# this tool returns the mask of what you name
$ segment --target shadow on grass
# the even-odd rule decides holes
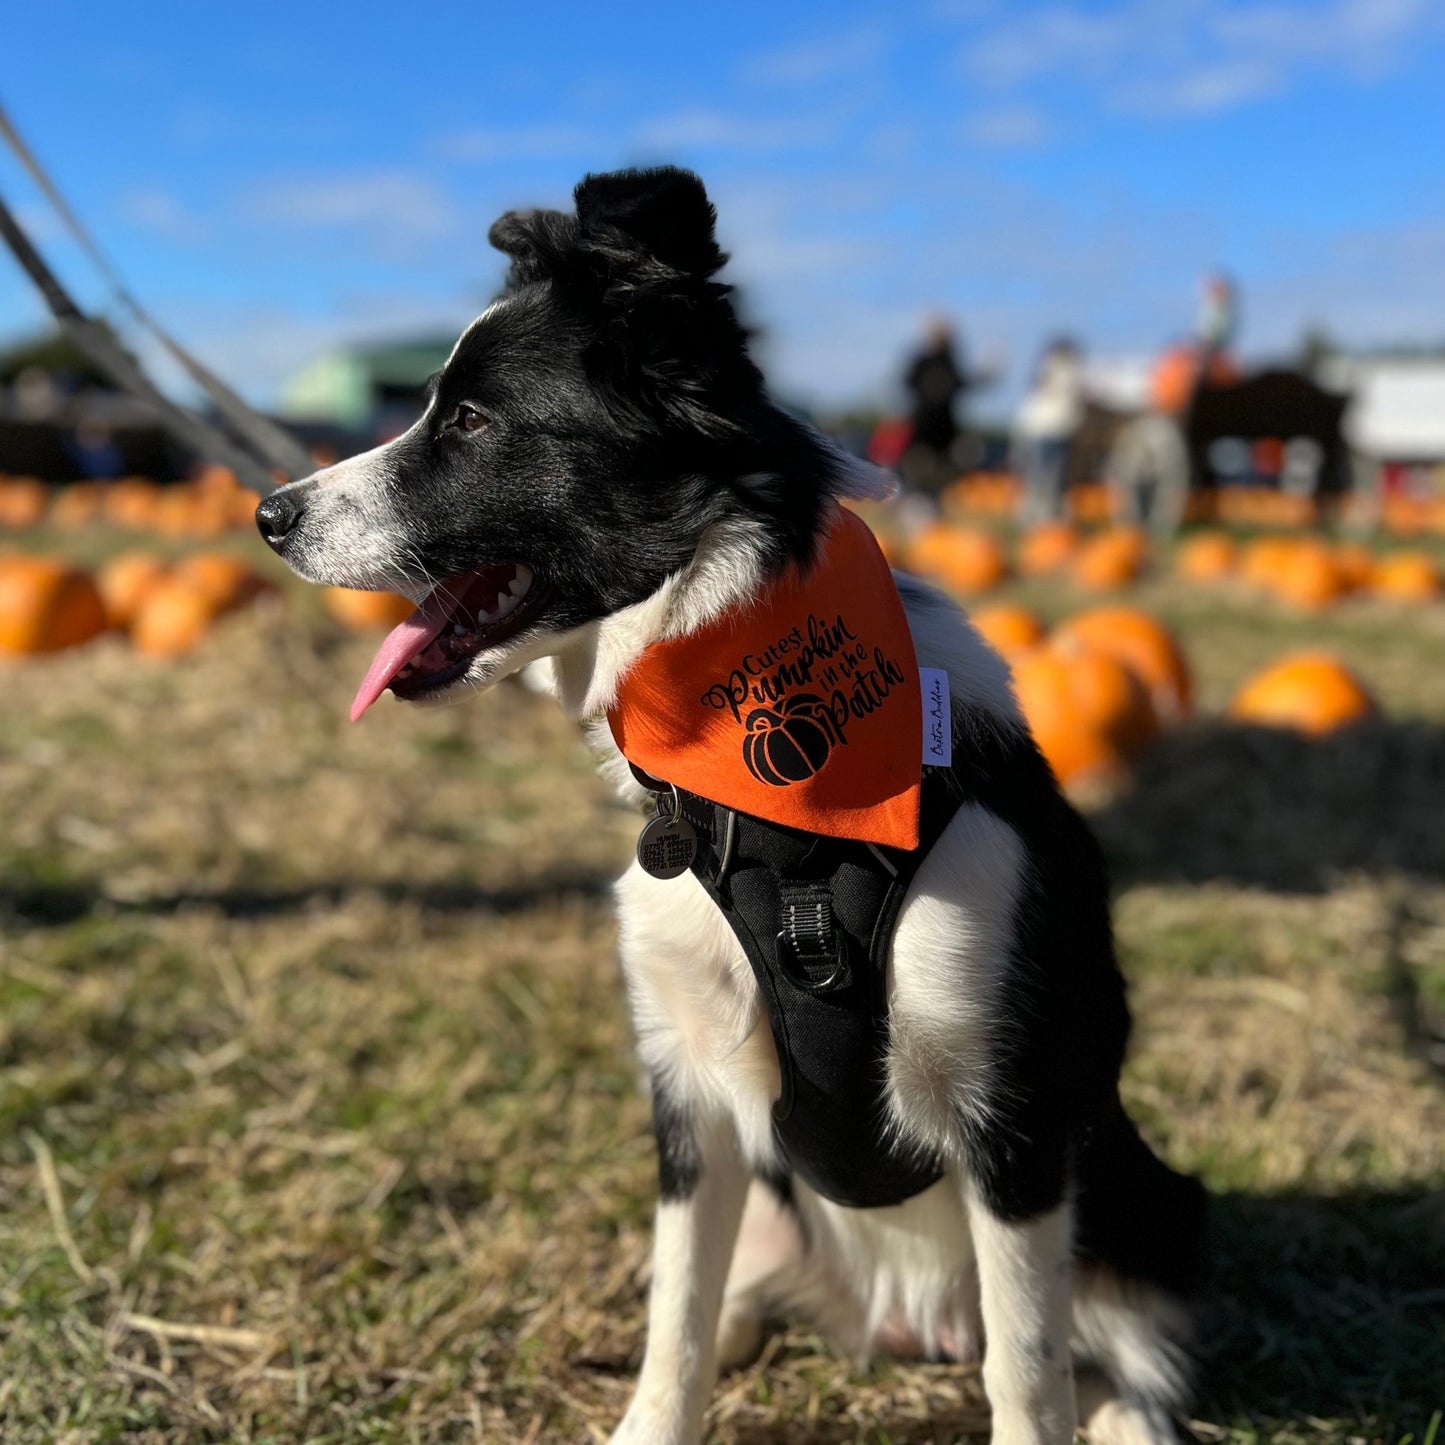
[[[1223,1194],[1212,1201],[1213,1278],[1199,1312],[1198,1352],[1201,1362],[1193,1419],[1199,1440],[1247,1442],[1377,1442],[1394,1445],[1412,1435],[1417,1445],[1428,1438],[1434,1413],[1445,1409],[1445,1196],[1421,1192],[1330,1197]],[[927,1419],[901,1418],[880,1401],[877,1439],[896,1445],[937,1445],[946,1441],[988,1439],[977,1406],[930,1414]],[[842,1442],[860,1439],[854,1422],[823,1418],[803,1436],[792,1423],[757,1423],[736,1432],[740,1445],[791,1445],[794,1441]]]
[[[1282,730],[1202,724],[1168,734],[1139,762],[1134,787],[1090,819],[1106,850],[1115,883],[1227,881],[1291,892],[1326,892],[1342,873],[1403,874],[1445,881],[1445,728],[1421,723],[1380,721],[1353,727],[1316,741]]]
[[[257,919],[339,906],[356,897],[371,897],[445,914],[479,913],[511,914],[606,897],[616,878],[615,870],[572,873],[552,872],[543,880],[531,880],[510,886],[487,888],[469,884],[381,882],[352,885],[326,884],[290,889],[185,890],[133,899],[116,899],[95,885],[73,880],[53,883],[0,875],[0,918],[11,916],[33,926],[64,926],[102,911],[113,916],[166,915],[191,907],[214,908],[230,919]]]
[[[1339,1197],[1222,1195],[1213,1200],[1214,1281],[1200,1318],[1201,1376],[1196,1419],[1269,1437],[1276,1427],[1313,1420],[1348,1424],[1347,1434],[1395,1442],[1410,1432],[1421,1440],[1435,1411],[1445,1409],[1445,1194],[1403,1193],[1343,1195]]]

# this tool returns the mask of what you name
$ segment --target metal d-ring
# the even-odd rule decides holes
[[[682,816],[682,806],[680,792],[676,784],[667,782],[666,786],[670,789],[672,797],[671,810],[665,820],[670,823],[676,823]],[[658,794],[659,800],[659,816],[663,816],[660,804],[661,794]]]
[[[813,979],[802,969],[799,957],[786,929],[779,931],[776,937],[775,954],[780,970],[792,985],[802,991],[813,993],[829,992],[846,982],[848,970],[848,944],[846,935],[839,929],[834,932],[836,953],[833,970],[821,979]]]

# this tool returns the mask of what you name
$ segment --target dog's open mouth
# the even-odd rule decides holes
[[[410,701],[440,689],[460,677],[475,654],[508,640],[537,610],[546,588],[530,567],[521,563],[503,563],[455,576],[438,585],[422,604],[383,641],[352,704],[351,719],[356,722],[388,687],[399,697]]]

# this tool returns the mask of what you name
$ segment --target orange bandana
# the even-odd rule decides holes
[[[653,645],[624,677],[608,720],[618,747],[629,761],[655,778],[741,812],[800,830],[911,850],[919,844],[922,704],[919,674],[904,608],[886,561],[865,522],[840,507],[831,519],[815,566],[805,576],[792,569],[746,610],[721,617],[699,631]]]

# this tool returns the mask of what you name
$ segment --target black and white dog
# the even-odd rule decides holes
[[[896,1207],[844,1208],[790,1177],[772,1126],[780,1065],[754,976],[734,933],[692,875],[661,882],[633,866],[618,884],[623,963],[639,1048],[652,1087],[661,1167],[648,1343],[636,1394],[612,1440],[635,1445],[696,1443],[718,1367],[756,1350],[765,1318],[801,1313],[856,1356],[883,1351],[982,1361],[997,1441],[1063,1444],[1080,1422],[1099,1440],[1167,1440],[1187,1390],[1187,1304],[1200,1264],[1204,1193],[1153,1157],[1121,1109],[1116,1088],[1129,1019],[1113,951],[1102,862],[1087,829],[1059,795],[1020,718],[1004,665],[945,598],[901,575],[898,580],[919,664],[947,671],[955,718],[954,766],[977,783],[917,871],[896,925],[887,967],[887,1047],[877,1103],[895,1137],[941,1161],[941,1178]],[[400,439],[280,489],[257,512],[265,540],[302,576],[319,583],[407,592],[420,608],[382,647],[357,700],[360,712],[386,687],[406,701],[459,696],[548,658],[561,705],[588,725],[605,717],[624,675],[647,650],[744,605],[787,567],[808,565],[835,499],[865,486],[855,465],[769,401],[719,272],[713,208],[696,176],[669,168],[589,176],[575,190],[575,214],[538,210],[501,217],[490,238],[512,261],[506,290],[464,333],[432,387],[424,416]],[[598,745],[617,759],[605,727],[591,728]]]

